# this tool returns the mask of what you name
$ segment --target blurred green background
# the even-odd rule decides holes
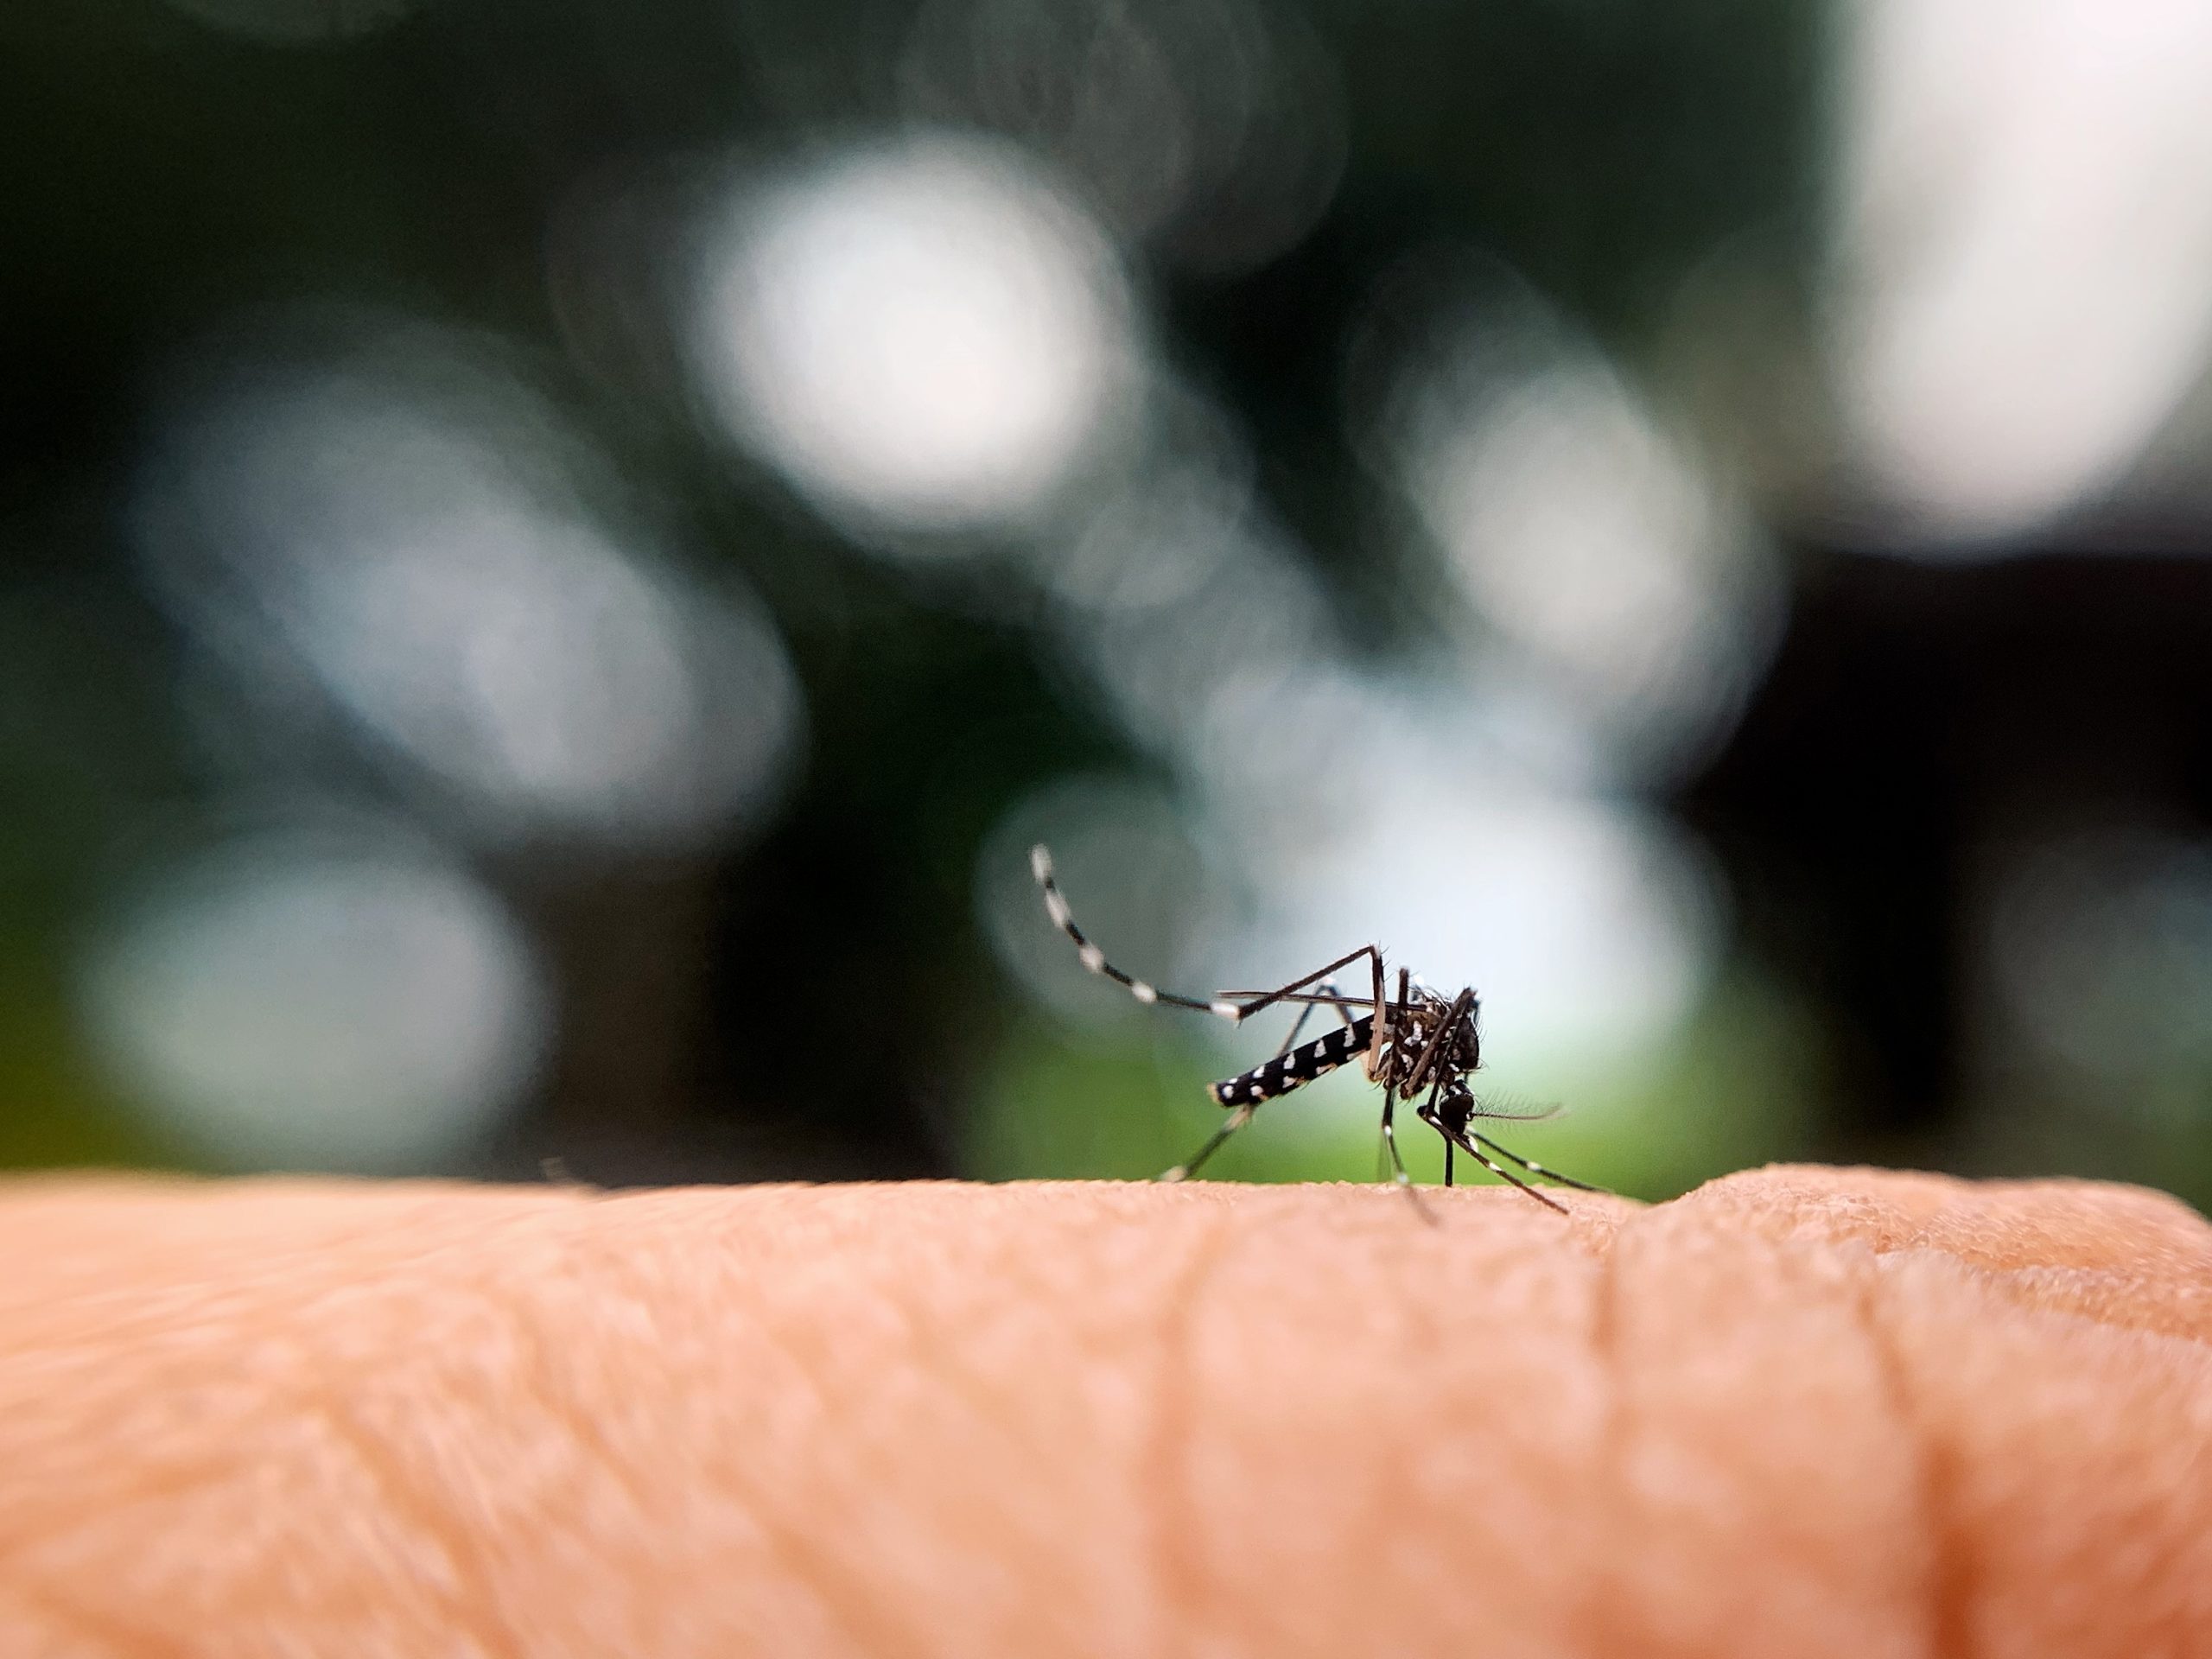
[[[1205,1090],[1279,1039],[1143,1007],[1083,973],[1036,902],[1026,849],[1049,839],[1077,915],[1120,963],[1185,990],[1277,983],[1371,939],[1440,988],[1482,991],[1486,1089],[1569,1109],[1510,1144],[1585,1178],[1650,1198],[1778,1156],[2124,1177],[2212,1201],[2212,17],[2180,0],[1993,10],[1961,0],[1293,3],[1240,0],[16,0],[0,35],[0,1164],[325,1169],[601,1181],[1155,1173],[1215,1126]],[[1377,1160],[1374,1096],[1346,1072],[1268,1109],[1208,1172],[1241,1179],[1370,1179]]]

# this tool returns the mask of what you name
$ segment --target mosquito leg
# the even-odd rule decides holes
[[[1394,1124],[1395,1096],[1385,1095],[1382,1118],[1382,1133],[1392,1170],[1392,1183],[1405,1192],[1423,1220],[1432,1225],[1436,1224],[1436,1218],[1421,1196],[1403,1163],[1395,1141]]]
[[[1382,1116],[1382,1131],[1391,1168],[1391,1179],[1397,1185],[1410,1186],[1411,1178],[1402,1161],[1395,1137],[1394,1117],[1395,1100],[1386,1097]]]
[[[1447,1140],[1469,1154],[1492,1173],[1544,1205],[1563,1215],[1568,1213],[1563,1206],[1489,1158],[1474,1145],[1446,1125],[1439,1116],[1425,1104],[1420,1109],[1420,1116]]]
[[[1471,1138],[1491,1151],[1500,1154],[1533,1173],[1578,1190],[1605,1194],[1608,1190],[1565,1175],[1516,1154],[1477,1132],[1469,1131]]]
[[[1374,1013],[1370,1047],[1363,1067],[1370,1081],[1380,1084],[1386,1099],[1395,1098],[1395,1083],[1401,1065],[1402,1035],[1391,1021],[1392,1013],[1411,1014],[1408,1003],[1409,976],[1405,968],[1399,970],[1397,1000],[1395,1005],[1385,999],[1379,956],[1374,963]]]
[[[1382,963],[1379,951],[1370,957],[1372,988],[1372,1023],[1370,1047],[1363,1063],[1363,1069],[1370,1082],[1377,1081],[1386,1063],[1386,1053],[1391,1047],[1390,1007],[1386,1000]],[[1402,986],[1400,1003],[1404,1004],[1404,992]],[[1386,1084],[1385,1094],[1387,1099],[1389,1091]]]
[[[1317,988],[1344,1024],[1348,1025],[1355,1023],[1355,1018],[1351,1010],[1357,1004],[1344,995],[1334,980],[1324,980]]]
[[[1249,995],[1224,994],[1207,1006],[1223,1017],[1237,1022],[1293,996],[1318,982],[1327,982],[1336,973],[1365,956],[1376,964],[1376,974],[1379,981],[1381,958],[1378,946],[1366,944],[1309,974],[1273,990]]]
[[[1355,1023],[1349,1013],[1350,1003],[1343,1000],[1333,981],[1323,981],[1318,988],[1321,995],[1319,1000],[1306,1001],[1302,1004],[1299,1016],[1274,1057],[1279,1059],[1294,1046],[1308,1019],[1317,1008],[1326,1007],[1333,1008],[1345,1027]]]
[[[1248,1011],[1222,999],[1201,999],[1165,990],[1128,974],[1109,961],[1100,947],[1088,938],[1074,920],[1069,905],[1057,885],[1053,863],[1048,849],[1040,842],[1031,849],[1031,867],[1052,921],[1077,945],[1078,958],[1087,969],[1122,985],[1141,1004],[1162,1004],[1213,1014],[1234,1023],[1242,1020]]]
[[[1306,1003],[1301,1006],[1298,1016],[1275,1053],[1275,1058],[1279,1058],[1293,1048],[1318,1004]]]
[[[1223,1124],[1198,1151],[1184,1162],[1166,1171],[1157,1179],[1166,1183],[1180,1182],[1194,1176],[1199,1169],[1233,1134],[1250,1122],[1257,1109],[1255,1103],[1235,1109]]]
[[[1443,1085],[1444,1079],[1440,1068],[1432,1084],[1429,1095],[1421,1111],[1421,1116],[1426,1120],[1433,1122],[1438,1120],[1437,1106]],[[1454,1145],[1450,1137],[1444,1138],[1444,1186],[1450,1187],[1454,1185]]]

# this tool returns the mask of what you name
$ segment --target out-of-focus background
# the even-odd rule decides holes
[[[1584,1177],[1648,1197],[1781,1155],[2126,1177],[2212,1198],[2212,10],[2194,0],[13,0],[0,15],[0,1162],[429,1172],[598,1181],[1154,1173],[1218,1122],[1202,1090],[1281,1037],[1142,1007],[1081,970],[1036,902],[1025,850],[1049,840],[1079,919],[1132,971],[1194,991],[1280,982],[1371,939],[1441,988],[1481,990],[1488,1090],[1571,1109],[1511,1143]],[[1376,1103],[1349,1071],[1266,1109],[1213,1166],[1228,1178],[1370,1177]]]

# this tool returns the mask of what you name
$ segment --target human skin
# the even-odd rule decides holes
[[[2212,1228],[2172,1199],[2087,1184],[1969,1185],[1929,1176],[1780,1167],[1733,1177],[1658,1207],[1565,1193],[1566,1218],[1503,1189],[1428,1192],[1433,1225],[1389,1189],[1090,1184],[685,1190],[632,1195],[455,1185],[46,1180],[0,1188],[0,1653],[14,1655],[1887,1655],[2212,1653]]]

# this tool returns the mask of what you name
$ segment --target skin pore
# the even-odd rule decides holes
[[[1434,1227],[1383,1188],[1089,1184],[680,1190],[629,1195],[454,1185],[42,1179],[0,1190],[0,1652],[29,1655],[2146,1655],[2212,1649],[2212,1227],[2175,1200],[2132,1188],[1787,1167],[1744,1173],[1656,1207],[1562,1191],[1566,1218],[1497,1188],[1430,1192]]]

